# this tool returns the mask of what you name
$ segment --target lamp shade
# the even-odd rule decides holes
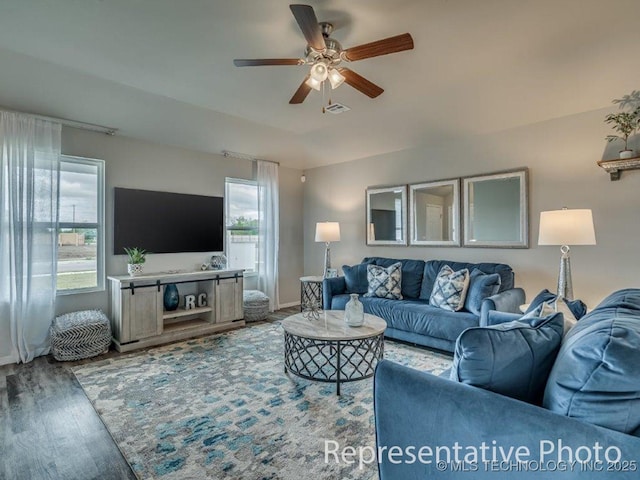
[[[340,227],[338,222],[318,222],[316,225],[315,242],[333,242],[340,241]]]
[[[596,241],[592,213],[591,209],[561,209],[563,210],[545,211],[540,213],[540,219],[538,245],[595,245]]]

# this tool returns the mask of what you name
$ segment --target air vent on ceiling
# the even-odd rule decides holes
[[[330,113],[334,114],[338,114],[346,112],[350,110],[351,109],[347,106],[339,103],[333,103],[325,107],[325,110]]]

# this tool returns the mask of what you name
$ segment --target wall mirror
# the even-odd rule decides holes
[[[440,246],[460,246],[460,218],[459,207],[460,203],[459,188],[459,179],[429,182],[409,185],[409,239],[411,245]]]
[[[477,247],[528,248],[528,169],[463,178],[463,190],[464,246]]]
[[[406,213],[406,185],[398,186],[374,188],[368,188],[366,192],[366,205],[367,245],[407,245],[406,224],[407,224]]]

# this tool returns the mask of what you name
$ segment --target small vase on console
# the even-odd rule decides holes
[[[179,293],[176,284],[166,284],[163,298],[164,308],[167,311],[172,311],[176,310],[179,304]]]
[[[364,315],[363,304],[359,301],[358,294],[352,293],[354,294],[350,294],[351,299],[347,303],[345,307],[345,313],[344,315],[345,321],[348,326],[355,327],[362,326],[364,322]]]

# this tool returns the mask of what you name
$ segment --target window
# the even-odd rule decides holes
[[[99,160],[61,156],[59,194],[60,192],[59,208],[58,252],[57,265],[57,294],[65,294],[104,290],[104,162]]]
[[[250,272],[258,272],[258,189],[255,181],[226,178],[225,183],[226,252],[229,268],[243,269]]]

